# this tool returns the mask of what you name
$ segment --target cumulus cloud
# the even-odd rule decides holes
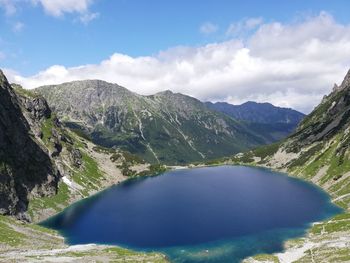
[[[218,30],[218,26],[210,22],[205,22],[207,23],[202,24],[199,29],[202,34],[208,35],[214,33]]]
[[[197,97],[202,100],[221,101],[227,101],[233,103],[240,103],[250,100],[262,102],[270,102],[276,105],[295,108],[307,113],[318,103],[324,95],[330,92],[334,82],[340,82],[344,76],[350,65],[350,26],[337,23],[329,14],[323,12],[319,15],[292,24],[274,23],[260,23],[255,32],[243,41],[233,39],[225,42],[209,44],[201,47],[178,47],[163,51],[155,56],[133,57],[117,53],[98,64],[85,65],[68,68],[58,65],[53,66],[33,76],[25,77],[10,71],[9,76],[12,81],[17,82],[28,88],[32,88],[46,84],[52,84],[75,80],[90,79],[101,79],[122,85],[133,91],[143,94],[150,94],[167,89]]]

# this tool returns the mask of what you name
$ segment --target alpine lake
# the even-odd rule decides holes
[[[211,262],[238,262],[247,257],[262,253],[273,253],[283,251],[283,244],[285,240],[303,236],[313,222],[324,220],[342,211],[331,203],[329,196],[319,188],[311,184],[268,169],[242,166],[217,166],[169,171],[159,176],[131,179],[72,205],[59,214],[41,223],[41,225],[57,230],[66,238],[66,242],[71,245],[92,243],[116,245],[140,251],[155,251],[165,253],[171,262]]]

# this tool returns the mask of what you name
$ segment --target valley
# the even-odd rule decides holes
[[[0,263],[105,263],[109,262],[138,263],[350,263],[350,29],[350,1],[298,1],[220,0],[216,1],[34,0],[0,0]]]
[[[291,116],[272,123],[235,119],[224,112],[207,108],[205,104],[193,98],[168,91],[154,96],[142,97],[116,85],[98,81],[69,82],[60,87],[42,87],[30,92],[17,85],[10,86],[3,74],[1,87],[12,99],[7,101],[9,105],[14,102],[14,113],[21,117],[25,127],[24,134],[30,134],[31,141],[41,149],[48,163],[42,168],[55,176],[35,181],[31,180],[32,190],[26,187],[29,199],[17,203],[21,196],[16,187],[13,193],[20,197],[11,200],[13,209],[5,213],[16,217],[1,216],[3,228],[1,252],[2,258],[32,262],[34,257],[39,261],[55,258],[77,260],[123,260],[127,258],[136,261],[167,262],[165,256],[158,253],[141,253],[106,245],[66,245],[58,232],[16,220],[18,219],[36,223],[60,212],[67,206],[135,176],[155,175],[180,164],[191,167],[222,164],[239,164],[263,166],[284,172],[319,185],[329,193],[337,205],[348,211],[347,164],[347,101],[348,87],[347,76],[339,89],[335,90],[309,115],[302,120],[303,114],[297,114],[294,122],[290,123]],[[327,221],[314,224],[306,237],[286,242],[287,252],[271,255],[260,255],[244,260],[247,262],[266,261],[289,262],[290,258],[307,262],[310,258],[331,258],[340,262],[348,256],[348,240],[341,237],[348,235],[348,214],[346,212]],[[276,132],[276,124],[284,130],[277,137],[252,127],[263,127],[265,123],[269,129]],[[164,153],[158,139],[162,132],[169,134],[163,138],[169,146]],[[204,131],[204,135],[195,139],[194,131]],[[5,172],[13,162],[4,163]],[[79,100],[73,96],[80,97],[84,93],[87,99]],[[301,121],[293,134],[285,138],[297,125]],[[59,97],[73,98],[69,103]],[[83,90],[76,94],[67,93],[73,90]],[[218,150],[209,146],[217,143]],[[20,173],[13,178],[22,180]],[[103,109],[97,109],[97,105],[105,105]],[[33,238],[38,239],[36,243],[29,242]],[[167,141],[173,137],[178,139],[172,142]],[[173,142],[175,149],[169,154]],[[81,101],[84,105],[74,104]],[[10,135],[3,133],[6,139]],[[274,142],[266,146],[259,145]],[[233,144],[226,144],[228,139]],[[143,145],[140,152],[139,144]],[[168,105],[163,110],[162,105]]]

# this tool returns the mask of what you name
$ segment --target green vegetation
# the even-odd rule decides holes
[[[254,162],[254,155],[252,151],[248,151],[250,152],[247,152],[236,155],[232,158],[232,162],[240,164],[241,163],[246,164],[250,164]]]
[[[92,139],[90,135],[86,132],[81,129],[75,128],[70,128],[70,130],[80,137],[86,139],[84,140],[92,141]]]
[[[0,217],[0,243],[3,244],[16,247],[21,245],[26,236],[22,233],[15,231],[10,225],[10,219],[7,218],[9,217],[1,216]]]
[[[62,211],[65,207],[69,205],[70,193],[68,187],[65,183],[61,182],[60,181],[58,188],[57,194],[52,196],[42,197],[40,197],[30,200],[28,208],[28,212],[31,217],[34,218],[36,214],[40,211],[44,209],[53,209],[56,213]]]
[[[75,182],[84,187],[84,188],[81,192],[84,198],[90,195],[89,193],[96,191],[100,189],[101,189],[101,183],[104,178],[101,171],[99,169],[96,161],[85,153],[82,153],[83,167],[81,170],[74,171],[72,178],[74,182]]]
[[[254,152],[255,156],[260,157],[262,159],[267,158],[265,157],[271,156],[277,152],[281,144],[281,142],[277,142],[269,145],[259,147],[254,150]]]
[[[208,166],[212,166],[221,165],[227,161],[228,161],[232,160],[228,157],[224,157],[226,158],[213,159],[205,161],[204,164]],[[196,164],[195,162],[194,165]],[[199,162],[198,164],[200,164]]]
[[[277,257],[273,255],[264,254],[260,254],[253,257],[253,259],[257,261],[268,262],[278,263],[280,262],[278,258],[279,257]]]
[[[301,154],[297,159],[292,161],[289,165],[289,168],[292,169],[295,167],[304,165],[307,161],[317,153],[318,153],[323,149],[323,145],[322,143],[318,143],[318,144],[312,147],[306,151]]]
[[[320,223],[316,224],[311,228],[310,232],[315,235],[316,234],[320,234],[325,233],[329,234],[330,233],[337,232],[350,231],[350,215],[349,213],[345,213],[340,215],[339,215],[330,220]]]
[[[111,154],[116,152],[116,150],[112,148],[109,148],[101,146],[94,146],[92,149],[96,152],[102,153]]]
[[[44,120],[41,127],[42,135],[43,135],[42,139],[47,145],[49,142],[49,140],[52,136],[53,120],[54,116],[52,116],[49,118]]]
[[[141,172],[141,173],[137,175],[140,176],[147,176],[151,175],[152,176],[158,175],[167,171],[167,170],[166,166],[159,164],[153,164],[149,166],[149,170],[147,171]]]
[[[16,93],[17,94],[24,97],[35,98],[40,97],[42,96],[37,93],[31,90],[26,89],[22,88],[22,86],[15,84],[13,84],[11,85],[14,90]]]

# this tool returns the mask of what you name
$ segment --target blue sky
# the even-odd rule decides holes
[[[288,32],[300,32],[304,24],[314,20],[321,25],[326,22],[329,32],[333,31],[332,27],[340,29],[332,44],[340,40],[340,30],[347,30],[350,19],[348,14],[350,3],[345,0],[332,1],[322,0],[269,1],[248,0],[242,1],[218,0],[214,1],[194,0],[167,1],[163,0],[94,0],[0,0],[0,67],[5,69],[15,79],[24,81],[25,77],[29,78],[49,69],[54,65],[59,65],[66,69],[74,67],[90,65],[99,65],[115,54],[124,55],[132,59],[147,57],[159,60],[159,53],[165,53],[167,57],[179,56],[193,67],[192,59],[184,58],[184,52],[190,57],[209,45],[218,45],[218,50],[223,47],[222,43],[240,42],[240,48],[249,50],[250,54],[257,53],[254,58],[259,60],[263,56],[258,54],[263,40],[257,45],[257,36],[261,28],[265,29],[269,26],[277,30],[274,26],[277,22]],[[217,96],[198,90],[199,84],[180,91],[204,99],[239,102],[250,99],[242,94],[238,98],[226,91]],[[295,88],[291,86],[286,90],[275,90],[267,95],[257,91],[257,96],[250,98],[263,101],[279,92],[286,97],[283,103],[273,102],[285,106],[292,106],[304,111],[310,110],[313,105],[300,105],[287,102],[287,93],[292,94]],[[142,83],[141,79],[135,83],[125,80],[124,76],[111,78],[106,76],[106,80],[118,82],[140,93],[148,93],[160,90],[159,86],[143,90],[135,87]],[[338,81],[346,69],[347,61],[338,62],[337,69],[333,68],[326,74],[330,75],[327,84],[332,77],[334,82]],[[295,48],[311,43],[312,39],[319,39],[322,44],[331,42],[325,35],[328,31],[318,33],[307,40],[301,37],[299,45],[290,44]],[[327,92],[327,88],[323,87],[318,90],[311,90],[311,96],[320,96],[319,91]],[[233,48],[236,43],[223,48],[236,53],[239,47]],[[138,61],[138,67],[149,67],[149,61]],[[234,90],[237,84],[234,80],[230,88]],[[70,72],[67,80],[75,79]],[[288,61],[287,56],[279,60]],[[144,69],[138,76],[146,74]],[[153,70],[149,77],[155,77]],[[325,19],[332,20],[329,24]],[[50,81],[61,79],[57,77]],[[167,85],[164,80],[161,85]],[[175,91],[177,86],[171,86]],[[321,70],[314,74],[321,74]],[[114,71],[116,75],[122,73]],[[247,84],[243,83],[240,89]],[[255,49],[250,45],[254,44]]]
[[[142,1],[138,0],[97,0],[89,8],[90,12],[99,14],[97,18],[87,24],[78,21],[79,13],[66,13],[59,17],[52,16],[39,6],[34,6],[29,3],[18,5],[16,13],[12,15],[1,14],[0,32],[1,40],[0,45],[2,52],[6,54],[6,58],[1,61],[2,66],[12,68],[26,75],[33,74],[54,64],[70,66],[92,63],[96,63],[116,52],[135,56],[155,54],[162,50],[181,45],[190,46],[196,46],[212,42],[226,40],[225,30],[232,23],[248,17],[260,17],[267,21],[293,21],[301,15],[312,15],[324,10],[335,16],[338,21],[348,22],[350,18],[348,13],[350,5],[348,1],[301,0],[295,1],[274,1],[246,0],[242,1],[222,0],[203,1],[199,0],[179,0],[175,1],[153,0]],[[207,21],[218,26],[218,30],[215,34],[205,35],[199,31],[200,26]],[[13,28],[18,23],[24,24],[19,33]]]

